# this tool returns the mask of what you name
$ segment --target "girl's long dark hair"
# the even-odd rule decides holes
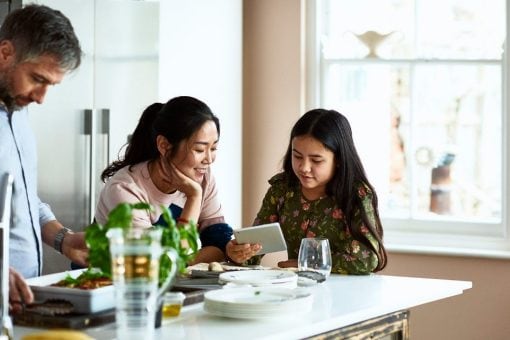
[[[120,158],[109,165],[101,174],[101,180],[105,181],[123,167],[127,166],[131,167],[139,163],[156,159],[160,156],[156,143],[156,139],[158,135],[163,135],[173,147],[172,154],[178,150],[177,146],[183,141],[188,139],[208,121],[212,121],[215,123],[219,137],[220,131],[219,120],[205,103],[195,98],[186,96],[181,96],[169,100],[166,104],[158,103],[152,104],[145,109],[128,143],[124,157]]]
[[[349,122],[343,115],[334,110],[314,109],[304,114],[296,123],[292,129],[288,148],[283,161],[283,170],[289,177],[292,184],[298,184],[299,180],[292,169],[292,142],[295,137],[308,135],[319,141],[328,149],[334,153],[336,168],[335,174],[327,185],[327,194],[333,197],[339,207],[343,211],[349,229],[354,238],[363,243],[374,250],[378,257],[378,264],[376,271],[382,270],[386,266],[387,256],[382,240],[383,236],[383,230],[378,211],[378,200],[375,190],[368,180],[360,158],[355,147]],[[372,195],[372,206],[374,207],[375,225],[368,219],[365,210],[361,208],[362,203],[357,190],[362,182],[370,188]],[[356,211],[361,211],[361,217],[365,225],[378,242],[379,246],[377,250],[362,233],[359,226],[352,222]]]

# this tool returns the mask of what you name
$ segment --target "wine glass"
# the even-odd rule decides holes
[[[330,274],[332,265],[332,261],[329,240],[326,238],[305,238],[301,241],[298,258],[298,271],[315,271],[321,273],[326,279]]]

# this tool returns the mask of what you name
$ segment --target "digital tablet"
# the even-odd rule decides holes
[[[279,223],[271,223],[262,225],[247,227],[234,230],[235,238],[238,244],[251,243],[258,243],[262,245],[262,249],[257,254],[259,255],[286,250],[287,248]]]

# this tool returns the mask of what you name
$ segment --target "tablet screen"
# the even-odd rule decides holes
[[[262,245],[262,249],[257,254],[259,255],[286,250],[287,248],[279,223],[272,223],[256,226],[252,226],[234,230],[235,238],[238,244],[249,243],[258,243]]]

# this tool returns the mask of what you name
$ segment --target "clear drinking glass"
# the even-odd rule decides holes
[[[161,237],[162,231],[157,229],[136,229],[124,230],[120,228],[109,229],[108,234],[112,264],[112,275],[115,288],[116,316],[117,339],[154,340],[156,311],[159,305],[158,300],[163,291],[167,289],[171,278],[175,273],[176,266],[172,264],[172,270],[167,281],[162,287],[158,289],[159,269],[159,259],[163,252],[167,253],[175,264],[175,251],[164,251],[161,245]]]
[[[331,274],[332,261],[329,240],[325,238],[305,238],[301,241],[298,258],[298,271],[315,271],[323,274],[326,278]]]

